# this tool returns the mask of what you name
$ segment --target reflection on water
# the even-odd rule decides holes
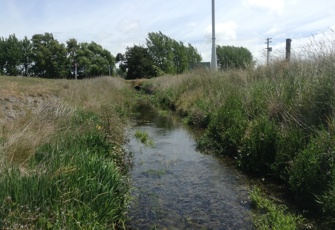
[[[139,116],[137,125],[134,129],[146,132],[154,139],[155,148],[147,148],[132,138],[126,147],[134,154],[134,166],[131,173],[132,182],[135,189],[133,193],[134,200],[129,210],[129,215],[131,219],[128,224],[128,229],[252,229],[252,215],[247,201],[248,197],[248,186],[243,184],[243,177],[234,170],[226,166],[213,156],[202,154],[196,150],[196,144],[193,138],[180,122],[172,116],[160,116],[148,106],[138,107]]]

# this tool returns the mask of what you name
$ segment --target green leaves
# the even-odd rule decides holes
[[[11,35],[7,38],[0,38],[0,74],[14,76],[18,75],[31,76],[36,76],[46,78],[65,78],[74,76],[75,69],[75,65],[77,65],[79,77],[92,77],[96,76],[107,75],[113,71],[115,62],[115,59],[110,52],[94,42],[88,43],[78,43],[76,39],[72,38],[66,42],[66,46],[55,39],[51,33],[45,33],[43,34],[34,34],[30,41],[26,36],[23,40],[19,40],[15,35]]]
[[[220,69],[226,70],[229,69],[236,69],[245,68],[252,65],[253,63],[253,58],[251,52],[247,49],[243,47],[223,46],[217,46],[217,53],[218,61],[220,65]]]
[[[151,57],[148,52],[148,49],[142,46],[140,46],[134,45],[136,46],[129,48],[128,46],[125,56],[126,61],[122,64],[121,63],[120,68],[127,69],[127,74],[126,78],[128,79],[143,78],[148,77],[157,76],[154,66],[154,61]]]
[[[10,75],[15,76],[21,74],[21,71],[20,66],[21,66],[24,55],[23,46],[23,42],[18,40],[15,35],[15,34],[11,35],[8,35],[10,36],[6,39],[4,38],[0,38],[0,74]]]
[[[66,77],[65,68],[66,70],[67,63],[66,50],[64,44],[59,43],[58,41],[54,39],[52,34],[48,33],[43,34],[37,34],[32,37],[33,52],[32,59],[34,63],[32,70],[32,75],[47,78],[62,78]]]
[[[105,75],[109,75],[110,68],[114,67],[115,59],[109,51],[105,49],[100,45],[94,42],[89,43],[82,43],[78,45],[75,57],[78,65],[78,70],[79,74],[83,77],[89,77]],[[72,49],[71,45],[69,51],[72,52],[73,48]]]
[[[168,74],[179,74],[189,69],[197,63],[201,61],[201,56],[193,46],[189,44],[187,48],[182,42],[177,42],[176,40],[172,39],[165,35],[161,32],[157,33],[149,33],[147,41],[148,52],[153,59],[156,65],[164,72]]]

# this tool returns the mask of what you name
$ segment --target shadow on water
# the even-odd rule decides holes
[[[235,170],[229,167],[213,156],[204,154],[196,150],[196,143],[191,134],[175,116],[161,115],[148,104],[143,104],[136,109],[139,114],[134,131],[139,130],[148,133],[155,143],[155,148],[146,147],[132,137],[126,147],[134,154],[134,165],[131,172],[131,179],[134,190],[133,195],[134,199],[129,209],[129,215],[131,219],[127,224],[128,229],[253,229],[252,216],[248,201],[248,187],[244,177]]]

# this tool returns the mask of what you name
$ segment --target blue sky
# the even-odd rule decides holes
[[[211,43],[211,0],[0,0],[0,37],[8,37],[11,33],[22,39],[25,35],[29,38],[35,34],[47,32],[52,33],[57,40],[64,43],[71,38],[75,38],[80,42],[89,42],[94,41],[110,51],[115,57],[117,53],[124,53],[127,46],[139,45],[144,44],[149,32],[161,32],[170,37],[185,44],[189,43],[196,47],[201,54],[204,61],[210,61]],[[248,48],[259,62],[265,61],[265,38],[272,38],[273,55],[280,55],[284,50],[285,38],[292,38],[292,49],[297,50],[308,43],[312,39],[319,38],[328,40],[335,35],[329,28],[335,29],[335,1],[330,0],[216,0],[216,45],[225,45],[242,46]]]

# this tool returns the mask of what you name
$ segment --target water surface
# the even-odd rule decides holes
[[[135,139],[130,139],[127,147],[134,155],[134,165],[131,172],[131,178],[132,184],[135,188],[133,195],[134,199],[129,209],[129,215],[131,219],[127,225],[129,229],[252,229],[252,215],[248,201],[248,188],[245,178],[233,169],[214,156],[203,154],[196,149],[196,143],[192,135],[176,117],[167,115],[160,115],[148,105],[144,104],[138,108],[139,116],[134,130],[146,131],[154,141],[155,147],[151,148],[146,147]]]

